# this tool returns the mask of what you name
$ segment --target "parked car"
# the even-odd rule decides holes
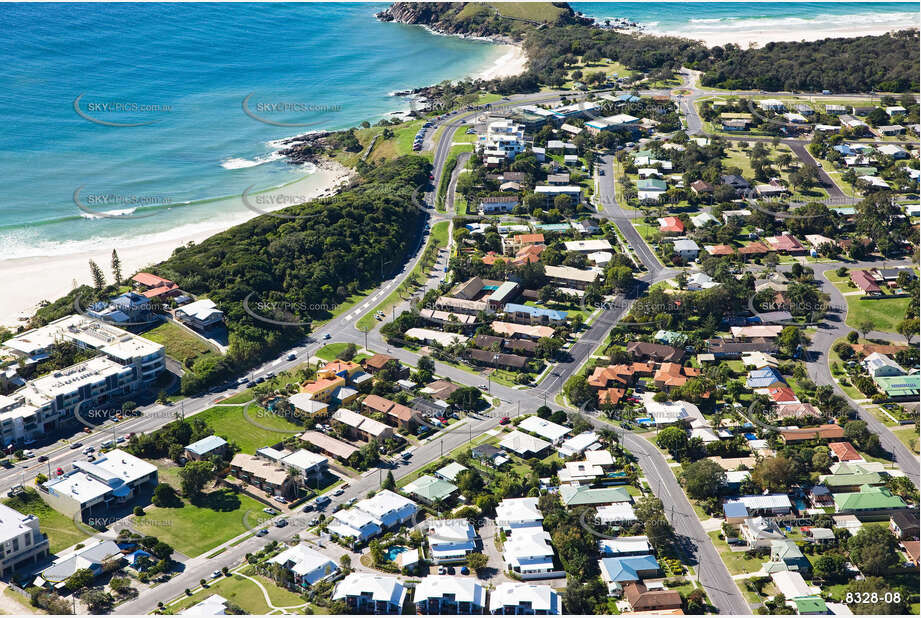
[[[83,446],[82,442],[75,442],[70,445],[70,449],[73,450],[79,449]]]
[[[340,496],[344,494],[345,493],[344,490],[340,487],[339,487],[332,493],[336,496]]]
[[[288,525],[288,521],[285,519],[280,519],[275,522],[275,526],[281,528],[282,528]]]
[[[328,333],[326,333],[321,337],[325,340],[329,340],[331,337],[332,336]]]
[[[27,449],[23,451],[23,458],[30,458],[34,456],[34,452],[30,449]]]
[[[510,422],[510,418],[506,416],[507,417],[502,417],[499,422],[500,425],[505,425],[509,423]]]
[[[274,515],[278,513],[279,512],[275,509],[271,507],[265,507],[262,511],[270,515]]]
[[[47,455],[41,455],[38,457],[38,461],[41,462],[45,462],[49,459]]]
[[[296,359],[297,358],[296,354],[292,353],[291,353],[286,357],[288,361],[292,361]]]
[[[447,574],[447,570],[445,566],[439,566],[438,569],[438,575],[445,575]]]
[[[302,508],[302,512],[308,512],[313,511],[314,507],[312,504],[308,503]]]
[[[269,530],[264,528],[259,530],[256,534],[256,536],[261,537],[263,537],[269,534]]]
[[[273,499],[281,504],[287,504],[287,499],[282,496],[274,496],[274,498]]]
[[[222,571],[218,570],[216,570],[212,572],[212,577],[214,578],[218,578],[222,576],[223,575]]]

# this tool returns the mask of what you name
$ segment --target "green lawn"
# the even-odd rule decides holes
[[[171,545],[178,551],[190,557],[197,556],[262,523],[268,516],[262,512],[264,505],[249,496],[238,494],[227,487],[205,494],[195,506],[186,499],[180,508],[149,507],[143,517],[135,517],[132,523],[139,532],[150,534]]]
[[[900,429],[893,429],[892,433],[915,454],[919,454],[919,439],[917,430],[915,430],[913,426],[910,425]]]
[[[524,19],[554,23],[566,11],[548,2],[496,2],[487,4],[496,10],[500,15],[513,18]]]
[[[218,354],[213,348],[200,338],[178,325],[171,322],[165,322],[142,334],[143,337],[164,346],[166,354],[184,364],[189,359],[196,359],[211,354]]]
[[[846,324],[854,329],[863,321],[868,320],[872,322],[875,330],[887,332],[896,332],[897,325],[905,318],[905,314],[911,299],[907,296],[896,298],[871,298],[860,295],[846,296],[848,308]]]
[[[343,352],[348,348],[349,344],[342,342],[340,343],[333,343],[325,345],[315,353],[315,356],[327,361],[332,361],[340,358]]]
[[[745,552],[732,552],[725,540],[719,539],[720,531],[716,530],[708,533],[712,540],[724,563],[731,574],[753,573],[758,571],[765,560],[758,558],[747,559]]]
[[[205,588],[168,607],[177,614],[182,610],[192,606],[215,594],[219,595],[238,606],[251,615],[267,614],[273,610],[265,602],[263,593],[255,583],[239,575],[234,575],[216,580]],[[254,576],[267,590],[272,603],[278,607],[301,605],[305,603],[298,595],[279,587],[266,578],[259,576]]]
[[[50,553],[56,553],[81,541],[88,537],[87,533],[76,525],[72,518],[56,511],[42,500],[37,491],[28,488],[26,493],[17,497],[2,500],[4,504],[24,514],[36,515],[39,519],[41,531],[49,538]]]
[[[260,448],[274,444],[293,434],[302,433],[304,428],[280,416],[274,415],[255,405],[235,405],[231,406],[217,406],[199,413],[196,417],[204,421],[218,435],[229,441],[235,442],[244,453],[253,454]]]

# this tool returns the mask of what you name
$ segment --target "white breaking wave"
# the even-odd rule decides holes
[[[136,208],[129,208],[127,209],[104,211],[94,214],[85,212],[81,212],[81,217],[88,219],[98,219],[125,216],[132,214],[136,211]]]
[[[283,155],[278,151],[251,160],[243,158],[229,158],[221,162],[221,167],[229,170],[242,169],[254,167],[284,158]]]

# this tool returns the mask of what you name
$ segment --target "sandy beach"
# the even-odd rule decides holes
[[[680,32],[661,32],[665,34],[701,40],[709,46],[724,46],[731,43],[743,48],[763,46],[769,42],[814,41],[829,38],[847,38],[874,35],[882,35],[895,30],[891,24],[861,24],[849,26],[829,26],[812,29],[779,29],[775,27],[768,29],[747,29],[743,31],[734,31],[726,28],[709,30],[704,29]],[[917,28],[917,23],[907,24],[903,28]]]
[[[110,266],[112,249],[117,249],[124,275],[128,275],[168,258],[175,248],[193,242],[197,242],[259,215],[244,208],[240,197],[214,205],[215,212],[219,212],[223,205],[244,213],[234,217],[215,217],[213,224],[196,225],[184,232],[180,228],[175,236],[134,244],[126,244],[123,239],[113,239],[110,246],[101,246],[95,250],[66,254],[12,259],[0,261],[0,288],[4,292],[0,297],[0,326],[15,327],[25,324],[23,319],[31,316],[42,301],[52,301],[64,295],[76,285],[92,284],[88,263],[90,259],[100,265],[107,277],[111,277]],[[323,162],[314,174],[279,188],[258,194],[258,199],[250,196],[248,201],[261,211],[277,210],[293,203],[289,196],[296,196],[299,202],[333,195],[342,183],[347,182],[354,172],[336,162]]]
[[[526,70],[527,56],[522,47],[515,45],[502,45],[502,55],[490,66],[481,72],[475,75],[475,77],[485,79],[491,79],[507,77],[521,74]]]

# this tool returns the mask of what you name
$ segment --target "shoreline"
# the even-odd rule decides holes
[[[831,38],[856,38],[866,36],[878,36],[902,30],[918,29],[917,23],[894,29],[891,24],[843,26],[804,30],[796,29],[780,29],[776,27],[761,29],[750,29],[743,32],[729,32],[720,29],[695,31],[690,33],[678,31],[645,31],[646,34],[664,35],[680,37],[701,41],[709,47],[734,44],[744,49],[751,47],[760,48],[771,42],[811,42]]]
[[[52,302],[66,294],[74,285],[89,284],[91,280],[88,264],[89,260],[95,261],[110,278],[111,250],[117,250],[124,274],[131,273],[169,258],[175,249],[191,242],[199,243],[210,237],[258,216],[254,211],[245,215],[233,217],[211,224],[195,224],[187,226],[194,229],[166,238],[126,246],[123,238],[106,239],[107,246],[55,255],[22,257],[0,260],[0,288],[11,291],[0,299],[0,326],[15,329],[24,325],[44,301]],[[497,56],[490,64],[465,77],[486,80],[517,75],[526,71],[527,57],[522,47],[498,40],[487,40],[499,48]],[[355,171],[332,160],[324,160],[318,167],[318,173],[326,176],[321,184],[299,193],[305,200],[329,197],[338,193],[341,185],[353,177]],[[308,180],[317,178],[315,174],[260,192],[260,196],[282,195]],[[265,211],[278,210],[290,204],[283,204],[275,207],[264,207]],[[241,200],[232,197],[217,201],[229,203]],[[276,145],[302,134],[276,140]],[[29,286],[22,286],[22,281],[29,281]],[[435,32],[431,32],[444,36],[456,36]]]
[[[68,293],[74,285],[91,284],[88,261],[93,260],[101,267],[107,278],[111,278],[111,253],[114,248],[118,253],[124,275],[132,274],[143,268],[160,262],[170,257],[175,249],[191,242],[197,243],[260,215],[250,210],[244,210],[243,214],[207,224],[192,224],[186,232],[166,238],[125,246],[123,238],[111,238],[107,246],[57,255],[24,257],[0,260],[0,288],[7,292],[0,297],[0,327],[17,328],[24,325],[43,301],[53,302]],[[290,205],[289,196],[296,195],[304,201],[333,196],[353,177],[355,171],[334,161],[326,160],[318,168],[317,173],[258,193],[260,209],[266,212],[282,209]],[[239,196],[219,201],[228,204],[237,204],[246,208]],[[320,184],[305,188],[303,184],[314,184],[317,174],[324,178]],[[262,206],[263,201],[271,203],[273,198],[281,204],[274,206]]]

